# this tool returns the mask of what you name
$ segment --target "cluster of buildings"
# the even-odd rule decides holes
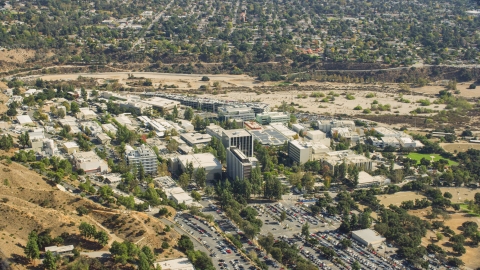
[[[403,132],[384,127],[376,127],[374,130],[378,137],[370,136],[367,138],[367,142],[375,146],[380,148],[384,148],[389,146],[397,149],[401,147],[404,148],[415,148],[420,146],[420,142],[415,140],[409,135]]]

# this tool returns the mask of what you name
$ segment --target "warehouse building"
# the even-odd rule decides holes
[[[368,247],[375,247],[380,245],[387,240],[376,232],[370,229],[364,229],[362,230],[352,231],[352,238],[364,245]]]

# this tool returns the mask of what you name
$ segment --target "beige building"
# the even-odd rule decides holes
[[[99,133],[96,135],[96,139],[103,145],[107,145],[110,144],[111,140],[111,139],[107,134],[103,133]]]
[[[77,170],[79,169],[83,169],[87,174],[92,173],[107,173],[108,171],[108,166],[106,162],[98,157],[93,151],[89,151],[87,152],[77,152],[73,154],[73,161]]]
[[[301,142],[294,140],[292,140],[288,142],[288,154],[291,159],[295,162],[299,164],[303,164],[308,161],[312,158],[312,144],[303,142]]]
[[[333,173],[336,167],[344,162],[348,165],[353,165],[365,171],[370,171],[373,169],[373,165],[372,160],[362,155],[355,154],[352,150],[345,150],[341,151],[337,151],[326,153],[326,155],[321,159],[323,164],[328,166]]]
[[[77,119],[84,120],[91,120],[96,118],[97,116],[97,114],[88,108],[80,108],[80,113],[79,111],[76,115]]]
[[[79,152],[79,147],[76,142],[65,142],[63,145],[63,149],[67,152],[65,153],[72,154],[76,152]]]

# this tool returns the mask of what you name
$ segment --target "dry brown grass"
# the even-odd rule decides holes
[[[30,50],[20,49],[10,50],[2,49],[4,50],[0,50],[0,61],[2,61],[12,63],[24,63],[29,59],[35,56],[35,50]]]
[[[54,186],[50,185],[38,174],[19,164],[2,161],[0,167],[0,252],[4,254],[10,261],[17,264],[14,269],[25,269],[28,263],[23,258],[23,249],[26,244],[29,232],[33,230],[41,231],[50,230],[53,238],[64,233],[78,235],[78,226],[83,221],[96,225],[97,230],[106,230],[111,238],[110,242],[128,240],[136,242],[141,246],[146,245],[158,250],[165,237],[171,246],[175,244],[179,236],[175,231],[162,235],[163,225],[157,218],[149,217],[143,213],[132,212],[128,214],[122,214],[121,219],[128,220],[125,225],[112,231],[104,221],[117,213],[80,197],[59,190]],[[77,247],[84,251],[97,250],[108,250],[109,246],[102,248],[90,241],[81,239],[77,236],[73,236],[69,243],[73,243]],[[77,215],[76,208],[82,205],[93,210],[89,215],[81,217]],[[180,252],[174,250],[173,252],[165,251],[160,257],[176,258],[181,256]],[[145,231],[143,235],[136,235],[141,230]]]
[[[458,152],[464,152],[468,150],[469,149],[473,149],[480,150],[480,144],[474,143],[440,143],[440,145],[444,150],[449,152],[454,153],[455,149]]]
[[[176,244],[180,236],[177,232],[172,229],[168,232],[163,232],[165,225],[158,219],[141,212],[109,211],[93,211],[90,215],[100,222],[105,227],[121,238],[135,243],[140,246],[149,246],[153,250],[159,253],[158,259],[173,258],[181,257],[183,254],[176,249],[170,248],[164,251],[160,248],[164,240],[172,247]],[[168,209],[174,216],[176,212],[172,209]]]
[[[381,204],[388,207],[391,204],[398,206],[404,201],[419,199],[425,198],[426,197],[422,195],[417,193],[417,192],[408,191],[406,192],[398,192],[394,194],[380,195],[377,196]]]

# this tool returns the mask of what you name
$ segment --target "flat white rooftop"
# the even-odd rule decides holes
[[[64,147],[69,148],[73,148],[78,147],[77,143],[75,142],[65,142],[64,145]]]
[[[180,259],[176,259],[167,261],[159,262],[154,263],[154,267],[160,266],[162,270],[195,270],[194,266],[192,264],[188,259],[189,258],[182,258]]]
[[[33,123],[33,122],[29,115],[19,115],[18,117],[17,115],[17,120],[21,125]]]
[[[198,153],[200,154],[196,154],[184,155],[178,156],[178,159],[182,164],[193,163],[193,167],[195,168],[204,167],[202,168],[211,167],[220,167],[222,166],[220,162],[213,154],[209,153]]]
[[[73,245],[69,245],[67,246],[55,246],[45,247],[45,252],[49,251],[55,253],[61,253],[66,252],[73,251],[74,247]]]

